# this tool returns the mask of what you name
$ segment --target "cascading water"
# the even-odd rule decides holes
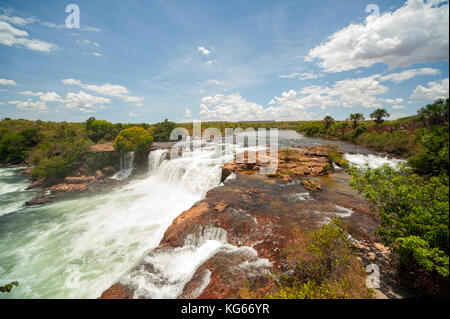
[[[118,180],[122,180],[126,179],[130,176],[133,171],[134,167],[134,161],[135,153],[133,152],[128,152],[130,153],[122,154],[122,155],[120,159],[120,171],[115,174],[112,178]]]
[[[2,294],[0,298],[96,298],[120,277],[131,269],[147,255],[151,249],[158,245],[165,231],[175,217],[201,199],[208,190],[219,185],[221,176],[221,166],[227,161],[231,161],[238,146],[226,146],[223,154],[214,143],[203,143],[204,147],[196,149],[181,157],[169,160],[165,158],[164,151],[154,151],[149,158],[150,175],[146,180],[131,180],[129,184],[108,193],[66,200],[43,206],[29,207],[0,216],[0,277],[2,282],[19,281],[20,285],[7,294]],[[209,241],[203,245],[207,252],[211,252],[210,247],[223,244]]]

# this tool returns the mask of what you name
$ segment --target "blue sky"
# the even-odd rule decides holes
[[[0,117],[35,119],[59,121],[82,121],[92,116],[114,122],[157,122],[167,118],[174,121],[205,120],[301,120],[320,119],[327,114],[343,120],[352,112],[361,112],[367,117],[377,107],[385,107],[394,118],[415,114],[418,108],[440,97],[448,97],[449,12],[448,2],[415,0],[409,1],[228,1],[75,1],[80,10],[80,28],[67,28],[65,7],[71,2],[57,1],[0,0]],[[366,6],[376,4],[380,14],[366,12]]]

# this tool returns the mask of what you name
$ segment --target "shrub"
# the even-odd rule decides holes
[[[408,155],[412,152],[413,144],[412,142],[413,138],[409,135],[408,131],[402,130],[397,130],[399,131],[381,133],[373,132],[369,132],[363,133],[356,138],[355,141],[356,144],[372,148],[378,151],[385,152],[398,155]]]
[[[449,229],[448,225],[449,215],[449,191],[448,176],[433,177],[429,178],[417,175],[405,169],[395,170],[386,166],[378,169],[369,169],[362,172],[353,169],[351,173],[352,177],[350,184],[372,203],[374,209],[378,210],[381,219],[381,223],[377,231],[386,246],[390,246],[401,258],[403,265],[416,264],[424,270],[440,277],[440,281],[448,281],[449,263],[448,253],[449,249]]]
[[[418,173],[427,174],[438,175],[442,173],[448,175],[449,171],[449,137],[448,124],[441,127],[437,126],[434,126],[427,130],[423,130],[418,133],[416,139],[421,147],[417,154],[409,158],[409,163]]]
[[[122,130],[119,134],[114,141],[114,148],[121,152],[142,151],[146,149],[151,145],[153,141],[152,137],[148,131],[140,127],[131,127]]]
[[[176,127],[176,123],[168,121],[166,118],[163,122],[158,123],[154,125],[153,130],[153,136],[155,141],[160,142],[165,142],[170,141],[170,134],[175,127]]]
[[[24,161],[27,157],[32,147],[38,143],[40,138],[38,132],[37,128],[29,128],[17,132],[11,131],[4,134],[0,140],[0,161],[15,164]]]
[[[325,125],[321,122],[309,122],[307,123],[303,123],[298,126],[297,131],[301,133],[303,133],[307,136],[322,136],[325,132]]]
[[[365,286],[365,275],[360,264],[353,252],[350,241],[346,232],[346,227],[342,221],[336,218],[307,235],[305,240],[300,234],[296,236],[296,241],[292,242],[284,252],[286,262],[293,274],[281,276],[279,289],[271,294],[269,298],[280,299],[286,299],[346,298],[370,298],[370,292]]]

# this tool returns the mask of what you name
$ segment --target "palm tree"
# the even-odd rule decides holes
[[[376,120],[373,121],[378,125],[379,125],[385,120],[381,119],[384,117],[388,117],[391,115],[384,109],[378,109],[371,113],[370,116],[371,118]]]
[[[327,117],[326,115],[322,121],[324,123],[325,129],[325,130],[329,130],[328,129],[335,121],[332,117],[328,115]]]
[[[349,121],[353,121],[353,128],[356,128],[357,126],[357,122],[359,121],[363,121],[364,119],[364,117],[362,113],[351,113],[348,119]]]
[[[448,98],[444,100],[442,99],[437,99],[433,104],[429,104],[424,108],[420,108],[417,113],[418,113],[418,119],[422,121],[425,126],[433,125],[448,121],[449,111],[449,100]]]

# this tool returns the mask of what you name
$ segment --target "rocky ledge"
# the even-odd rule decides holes
[[[50,203],[63,198],[76,195],[94,193],[109,190],[117,186],[127,183],[126,181],[121,181],[110,178],[110,176],[114,173],[115,169],[111,167],[107,167],[102,170],[97,170],[93,176],[70,176],[65,178],[63,182],[55,184],[48,183],[44,180],[38,180],[33,182],[28,188],[29,189],[39,188],[39,191],[35,197],[24,204],[28,205],[37,205]]]
[[[190,278],[177,293],[177,298],[243,298],[244,287],[264,293],[276,287],[276,282],[270,274],[276,275],[289,271],[283,261],[282,252],[293,238],[293,227],[305,233],[322,224],[334,216],[340,216],[350,224],[352,235],[366,243],[372,243],[375,239],[373,233],[377,223],[376,219],[370,211],[368,203],[348,186],[348,175],[341,171],[333,172],[327,150],[323,148],[292,149],[286,153],[280,152],[280,160],[277,172],[270,176],[255,173],[265,163],[259,162],[252,164],[231,162],[223,167],[223,180],[235,172],[236,178],[226,180],[223,186],[210,190],[204,199],[177,217],[166,231],[158,247],[152,250],[147,258],[102,294],[100,298],[148,298],[153,296],[151,291],[146,290],[148,280],[153,285],[172,285],[170,281],[152,260],[159,254],[168,254],[184,247],[199,247],[210,239],[223,244],[198,264]]]

